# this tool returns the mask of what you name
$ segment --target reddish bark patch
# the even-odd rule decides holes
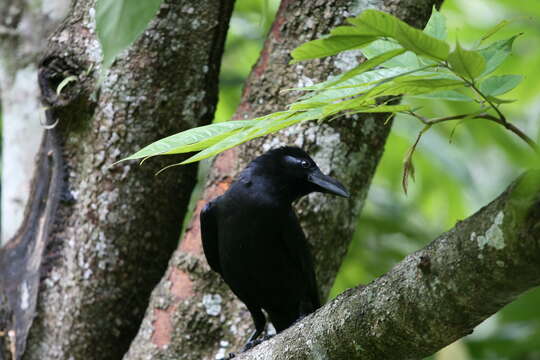
[[[174,296],[178,300],[184,300],[193,296],[194,294],[193,288],[193,284],[187,273],[175,267],[173,267],[170,274],[169,279],[171,283],[170,291]]]
[[[268,64],[269,56],[269,48],[271,47],[270,42],[271,41],[267,40],[267,45],[266,43],[260,55],[260,58],[256,66],[253,70],[253,73],[258,77],[260,77],[265,71]]]
[[[242,100],[242,101],[239,106],[238,106],[234,116],[233,115],[233,120],[242,120],[251,117],[251,105],[248,101]],[[248,98],[247,94],[249,94],[251,90],[249,83],[244,87],[242,98],[242,99],[246,99]]]
[[[180,244],[180,251],[193,254],[198,255],[202,254],[202,245],[200,235],[200,220],[199,215],[201,210],[205,203],[205,201],[203,200],[198,201],[192,217],[191,222],[185,233],[184,237]]]
[[[154,320],[153,327],[154,331],[152,335],[152,343],[162,349],[171,343],[173,328],[171,317],[177,309],[179,302],[188,298],[194,296],[193,284],[187,273],[174,267],[172,267],[169,277],[171,284],[170,292],[174,297],[174,303],[165,309],[154,309]]]
[[[282,34],[282,26],[286,21],[287,9],[292,1],[290,0],[282,0],[274,21],[267,38],[265,42],[257,63],[253,69],[247,82],[242,92],[242,100],[235,113],[233,119],[238,120],[244,119],[246,115],[250,117],[253,111],[251,110],[252,102],[249,98],[249,94],[251,93],[251,84],[255,82],[252,78],[257,78],[262,76],[265,74],[270,61],[270,55],[273,51],[275,46],[281,42]]]
[[[271,53],[275,44],[281,42],[281,28],[286,19],[287,10],[290,0],[285,0],[281,2],[281,3],[270,31],[270,35],[265,42],[265,43],[258,62],[256,66],[253,70],[253,73],[258,77],[262,76],[262,75],[266,70],[269,60],[270,53]]]
[[[231,176],[233,171],[234,171],[234,167],[238,160],[237,157],[237,149],[233,148],[222,153],[218,155],[217,159],[214,163],[213,166],[221,176]],[[205,197],[208,198],[208,196]]]
[[[210,200],[224,193],[229,187],[232,181],[231,177],[228,176],[207,189],[203,200],[198,201],[190,224],[186,231],[179,248],[181,252],[190,253],[196,255],[200,255],[203,253],[202,248],[200,228],[200,212],[206,203]]]
[[[174,310],[175,306],[171,306],[165,310],[161,309],[154,309],[154,322],[153,327],[154,331],[152,335],[152,343],[158,347],[162,349],[171,343],[171,338],[172,330],[172,325],[170,317]]]
[[[184,252],[193,254],[198,255],[202,254],[202,246],[200,234],[200,213],[206,201],[202,200],[198,200],[197,204],[192,217],[191,222],[185,233],[184,237],[181,242],[180,246],[180,250]]]
[[[215,196],[217,196],[221,195],[227,191],[230,186],[231,182],[231,178],[228,178],[224,180],[219,182],[216,186],[216,193],[218,193],[219,194]]]
[[[179,246],[179,250],[186,253],[190,253],[198,256],[203,253],[200,232],[200,213],[202,209],[207,202],[224,193],[229,187],[232,182],[232,178],[230,175],[234,170],[234,166],[237,160],[236,151],[231,149],[220,154],[214,163],[214,167],[220,175],[222,173],[222,179],[211,186],[207,189],[203,197],[203,200],[198,201],[190,223]]]
[[[291,1],[289,0],[283,0],[280,4],[277,14],[271,29],[270,32],[276,42],[280,42],[281,40],[281,27],[284,22],[285,22],[286,18],[285,16],[287,12],[287,8]]]

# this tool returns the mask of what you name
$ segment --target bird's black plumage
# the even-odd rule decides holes
[[[201,212],[201,233],[204,252],[211,268],[219,273],[235,294],[245,303],[253,318],[256,329],[250,340],[254,340],[263,332],[266,322],[262,309],[266,311],[277,332],[284,330],[301,317],[315,311],[320,305],[312,257],[306,239],[292,206],[293,201],[309,193],[316,191],[325,192],[347,197],[348,193],[339,182],[323,174],[307,153],[297,147],[283,147],[269,151],[251,162],[241,173],[225,194],[209,202]]]

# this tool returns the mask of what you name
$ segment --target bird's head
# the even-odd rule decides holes
[[[281,147],[269,151],[257,158],[253,162],[256,166],[256,173],[279,184],[282,190],[289,194],[291,198],[295,199],[313,192],[319,192],[328,193],[344,197],[350,196],[344,186],[337,180],[327,175],[323,174],[312,158],[304,151],[297,147]]]

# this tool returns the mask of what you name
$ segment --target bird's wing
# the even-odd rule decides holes
[[[210,201],[202,210],[200,216],[200,220],[201,236],[204,253],[211,268],[216,272],[221,273],[221,268],[219,258],[218,236],[217,215],[217,205],[215,201]]]
[[[312,256],[309,244],[301,227],[298,218],[291,208],[289,215],[291,227],[288,227],[287,235],[288,239],[286,239],[285,243],[289,249],[295,256],[295,257],[300,259],[301,270],[307,282],[309,298],[314,308],[313,310],[320,307],[320,300],[318,286],[314,269],[313,257]]]

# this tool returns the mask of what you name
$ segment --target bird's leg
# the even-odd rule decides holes
[[[264,336],[261,339],[257,340],[257,343],[261,343],[265,341],[270,339],[276,335],[277,334],[268,334]]]
[[[244,352],[259,344],[261,342],[265,339],[259,340],[256,339],[261,335],[265,328],[266,322],[266,318],[264,314],[260,308],[255,308],[248,306],[248,310],[249,310],[254,322],[255,326],[255,330],[247,342],[242,349],[241,352]]]

